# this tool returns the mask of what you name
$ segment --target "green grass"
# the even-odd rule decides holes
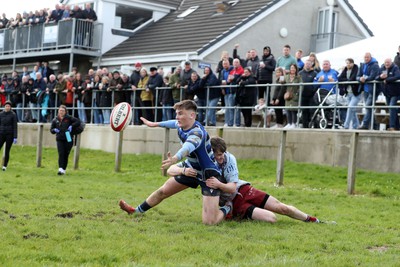
[[[123,198],[135,205],[139,204],[167,179],[161,175],[160,167],[161,157],[152,155],[124,155],[121,173],[114,173],[114,154],[88,150],[81,150],[80,170],[72,170],[72,163],[64,177],[57,176],[57,158],[55,149],[44,149],[42,167],[36,168],[36,150],[31,147],[13,146],[11,153],[11,158],[7,172],[0,172],[0,266],[7,266],[399,266],[400,258],[399,203],[400,175],[358,171],[354,195],[347,195],[346,169],[287,162],[285,168],[284,187],[274,187],[276,162],[260,160],[238,160],[240,175],[258,188],[266,191],[280,200],[327,221],[336,221],[338,224],[308,224],[279,215],[277,224],[249,221],[239,222],[224,222],[217,226],[206,226],[201,223],[201,194],[199,190],[187,190],[167,200],[141,216],[129,216],[118,209],[118,199]]]

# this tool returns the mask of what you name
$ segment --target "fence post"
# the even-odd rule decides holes
[[[287,130],[282,130],[281,133],[280,144],[278,150],[277,164],[276,181],[276,185],[278,186],[282,186],[283,184],[284,171],[285,153]]]
[[[351,136],[349,152],[348,168],[347,179],[347,188],[348,194],[354,194],[355,182],[356,171],[357,153],[358,138],[359,134],[358,132],[353,132],[352,136]]]
[[[79,134],[77,135],[76,135],[74,155],[74,170],[75,170],[79,169],[79,165],[80,151],[80,147],[81,135]]]
[[[122,153],[123,135],[123,131],[119,131],[121,132],[118,132],[118,136],[117,147],[115,157],[115,172],[119,172],[121,169]]]
[[[37,147],[36,164],[37,167],[41,167],[42,158],[43,142],[43,127],[44,127],[42,123],[40,124],[38,124],[38,132]]]
[[[165,135],[163,143],[164,146],[164,150],[162,156],[162,160],[163,162],[166,158],[167,160],[167,155],[169,151],[169,144],[170,134],[170,130],[169,128],[165,128]],[[167,176],[167,171],[166,169],[162,169],[162,174],[163,176]]]

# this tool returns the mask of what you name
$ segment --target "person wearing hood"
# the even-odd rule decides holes
[[[379,95],[380,89],[377,84],[368,83],[376,79],[379,74],[379,65],[377,60],[372,57],[371,53],[367,52],[364,56],[364,63],[361,63],[358,74],[356,79],[360,82],[359,91],[364,91],[363,95],[364,101],[366,107],[372,106],[373,101],[375,101]],[[372,108],[366,108],[366,113],[364,116],[362,123],[358,129],[368,129],[370,128],[372,113]]]
[[[273,54],[272,55],[271,49],[268,45],[263,48],[263,55],[261,59],[257,77],[258,83],[259,84],[271,84],[273,79],[273,73],[275,69],[276,63],[276,61]],[[266,98],[265,94],[266,94],[267,90],[266,90],[268,87],[268,104],[270,101],[270,87],[266,86],[259,86],[258,98]]]

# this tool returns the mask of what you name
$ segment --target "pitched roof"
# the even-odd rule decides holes
[[[180,52],[188,52],[199,51],[205,46],[209,46],[233,31],[245,23],[252,16],[270,7],[280,0],[240,0],[236,5],[231,7],[223,15],[216,15],[217,8],[213,1],[207,0],[185,0],[177,11],[172,12],[149,27],[141,31],[135,35],[106,53],[103,57],[134,56],[139,55],[158,54]],[[176,17],[191,6],[200,6],[197,10],[183,19],[179,20]]]
[[[160,5],[170,6],[174,7],[178,7],[179,5],[182,1],[183,0],[148,0],[145,2],[148,2]]]
[[[181,53],[197,51],[199,54],[206,49],[216,43],[247,23],[254,17],[270,8],[282,0],[239,0],[235,6],[231,6],[223,15],[216,15],[217,8],[214,1],[210,0],[163,0],[161,1],[152,1],[162,4],[171,6],[181,2],[177,10],[172,12],[147,28],[139,32],[103,55],[103,58],[125,57],[172,53]],[[371,31],[347,0],[343,0],[355,16],[370,34],[373,35]],[[192,6],[199,6],[198,9],[183,19],[177,19],[177,16]],[[223,2],[227,3],[232,1],[225,0]]]

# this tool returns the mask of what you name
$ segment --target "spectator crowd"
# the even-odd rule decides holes
[[[78,19],[83,19],[93,21],[97,21],[97,16],[90,3],[86,3],[83,10],[79,5],[74,5],[72,9],[70,5],[56,4],[54,11],[47,8],[45,8],[34,11],[19,13],[16,14],[15,17],[8,18],[4,12],[0,20],[0,29],[5,28],[13,28],[25,26],[28,26],[46,23],[56,23],[62,20],[68,20],[73,18]]]
[[[400,97],[400,83],[394,82],[400,79],[398,54],[394,60],[387,58],[381,67],[371,53],[365,53],[364,61],[359,67],[351,57],[346,60],[346,65],[340,72],[331,68],[329,60],[325,60],[320,64],[315,53],[310,53],[307,60],[303,61],[303,53],[300,48],[292,56],[290,45],[285,45],[282,49],[282,54],[275,59],[270,46],[265,46],[260,57],[255,49],[249,50],[243,58],[238,54],[239,45],[234,46],[232,58],[227,51],[223,51],[216,69],[206,66],[201,73],[193,69],[190,60],[166,73],[162,68],[152,67],[147,70],[140,62],[135,62],[132,74],[126,74],[116,70],[110,71],[106,68],[96,70],[91,69],[82,73],[75,68],[69,73],[54,73],[47,62],[37,62],[32,71],[24,67],[22,73],[15,71],[9,76],[3,75],[0,96],[1,105],[9,98],[17,113],[18,121],[25,122],[49,122],[54,116],[54,112],[59,105],[67,105],[85,123],[108,124],[112,106],[122,102],[130,102],[135,109],[133,124],[141,124],[140,117],[142,116],[151,121],[169,120],[175,117],[173,105],[183,99],[191,99],[196,101],[199,107],[197,118],[203,125],[216,126],[218,115],[223,114],[226,127],[253,126],[253,114],[259,112],[267,122],[266,127],[270,127],[273,117],[277,123],[273,127],[295,128],[300,127],[307,128],[313,126],[315,107],[321,104],[321,99],[316,99],[316,91],[323,96],[326,104],[341,106],[337,115],[340,126],[346,129],[367,129],[378,128],[372,121],[372,108],[367,108],[361,123],[357,113],[359,102],[363,99],[366,106],[371,106],[382,91],[388,105],[395,106]],[[43,16],[46,22],[63,20],[63,14],[91,14],[93,20],[97,19],[90,10],[90,4],[86,4],[86,9],[82,12],[77,5],[70,13],[68,6],[56,5],[55,9],[47,15],[45,10],[37,11],[38,16]],[[390,108],[389,130],[399,130],[398,108]],[[338,84],[336,82],[354,82],[351,84]],[[370,81],[381,81],[376,86]]]

